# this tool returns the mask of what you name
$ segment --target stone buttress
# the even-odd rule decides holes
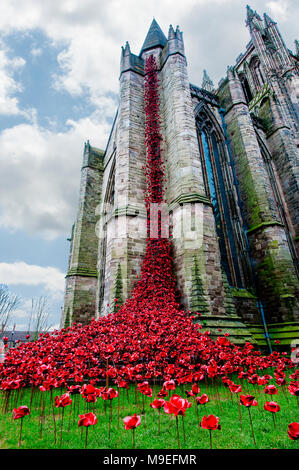
[[[81,178],[78,210],[76,220],[74,225],[72,231],[68,271],[66,277],[65,300],[61,326],[66,323],[79,322],[86,323],[96,316],[97,307],[96,304],[96,296],[98,272],[97,267],[98,245],[98,238],[96,232],[96,225],[97,219],[96,212],[96,208],[100,201],[103,172],[103,160],[104,152],[93,147],[87,142],[84,149],[83,163],[81,171]]]

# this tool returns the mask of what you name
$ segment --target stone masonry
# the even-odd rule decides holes
[[[234,66],[228,68],[226,77],[215,87],[205,69],[202,88],[189,83],[183,36],[179,28],[170,27],[167,38],[154,19],[138,56],[132,53],[128,41],[121,51],[119,105],[105,152],[85,144],[78,211],[70,242],[70,257],[66,283],[65,304],[60,326],[66,326],[75,321],[84,323],[115,310],[115,297],[118,304],[125,302],[137,281],[146,245],[146,214],[144,202],[146,153],[144,141],[145,122],[144,107],[144,68],[146,57],[154,55],[158,70],[162,142],[161,147],[164,165],[167,206],[159,209],[169,222],[174,252],[174,264],[181,304],[184,309],[199,315],[204,331],[208,329],[213,337],[229,332],[233,342],[240,343],[250,340],[264,346],[277,338],[285,345],[298,336],[299,290],[298,271],[299,213],[299,145],[298,98],[299,67],[298,46],[295,54],[287,49],[275,22],[265,14],[263,19],[247,6],[247,23],[251,37],[245,52],[239,55]]]

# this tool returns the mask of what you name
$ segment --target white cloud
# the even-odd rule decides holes
[[[0,56],[0,72],[6,70],[0,90],[0,112],[23,113],[31,122],[5,129],[0,136],[0,150],[2,183],[0,187],[0,225],[13,230],[21,229],[48,238],[54,238],[69,231],[75,215],[79,185],[79,179],[83,142],[89,138],[92,145],[105,148],[110,129],[107,119],[114,114],[116,107],[113,97],[118,91],[119,62],[121,47],[129,39],[132,52],[138,54],[154,15],[166,35],[170,23],[180,26],[184,34],[190,81],[200,85],[204,67],[215,83],[225,74],[226,66],[232,64],[249,40],[249,33],[245,26],[246,0],[186,0],[180,3],[169,0],[101,0],[42,0],[11,0],[0,4],[0,30],[3,35],[14,32],[26,33],[38,29],[48,36],[54,45],[59,45],[61,51],[58,56],[59,70],[53,78],[53,86],[77,96],[84,94],[97,107],[97,111],[90,116],[77,121],[71,119],[72,109],[68,122],[68,131],[57,132],[50,116],[48,129],[38,126],[35,110],[20,111],[16,94],[22,87],[14,78],[14,72],[25,65],[20,57],[8,62],[7,54]],[[296,13],[299,3],[295,0],[251,0],[251,6],[261,14],[268,8],[276,21],[293,10],[293,16],[288,16],[288,27],[285,33],[291,37],[297,30]],[[30,53],[39,54],[38,43]]]
[[[286,19],[288,19],[291,12],[291,6],[289,0],[271,0],[273,1],[269,1],[266,3],[266,7],[270,10],[270,12],[277,20],[278,21],[286,21]]]
[[[42,50],[41,48],[32,48],[30,52],[33,57],[35,58],[41,56],[43,51]]]
[[[17,261],[13,263],[0,263],[0,283],[3,283],[9,286],[21,285],[32,286],[42,286],[47,291],[52,294],[58,293],[62,293],[64,289],[64,273],[53,267],[45,267],[28,264],[22,261]]]
[[[0,224],[6,228],[14,230],[23,229],[30,233],[35,234],[51,239],[69,232],[74,219],[79,189],[80,169],[82,161],[83,143],[89,138],[92,145],[105,148],[107,138],[111,127],[97,112],[90,116],[77,121],[71,120],[67,122],[68,128],[66,132],[56,132],[40,127],[36,124],[21,124],[4,130],[0,135],[1,175],[0,196]],[[110,107],[115,110],[115,103],[110,99]],[[108,101],[102,105],[108,106]]]
[[[15,79],[15,72],[22,68],[25,64],[25,60],[20,57],[15,57],[11,59],[8,57],[7,50],[4,45],[2,41],[0,41],[0,114],[5,115],[14,115],[23,114],[19,107],[19,103],[18,99],[15,94],[22,91],[22,87],[20,83]]]

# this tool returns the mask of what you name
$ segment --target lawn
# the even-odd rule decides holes
[[[40,392],[38,388],[32,393],[30,388],[12,392],[7,402],[7,392],[1,391],[0,440],[0,449],[18,449],[21,419],[13,419],[12,408],[27,405],[31,410],[31,415],[23,417],[21,449],[57,449],[60,445],[61,428],[62,436],[61,449],[78,449],[85,448],[86,428],[78,427],[79,414],[91,411],[96,414],[98,420],[97,424],[88,428],[87,449],[132,449],[132,430],[126,431],[122,420],[126,415],[141,414],[141,425],[135,429],[135,449],[178,449],[177,427],[175,416],[166,414],[162,409],[160,415],[160,435],[159,431],[159,412],[149,406],[162,386],[153,386],[153,398],[141,395],[132,384],[128,390],[119,388],[119,397],[112,400],[110,410],[110,401],[98,398],[97,402],[87,404],[81,395],[72,395],[72,405],[64,408],[62,421],[62,408],[54,408],[55,418],[55,426],[50,392]],[[256,446],[254,444],[248,409],[243,406],[238,406],[238,395],[233,395],[220,381],[212,383],[199,382],[201,394],[206,393],[211,400],[205,405],[196,405],[193,397],[187,398],[193,405],[186,410],[186,417],[178,416],[178,423],[180,449],[199,449],[210,448],[210,432],[198,426],[204,415],[214,414],[220,418],[221,430],[212,431],[212,449],[248,449],[252,448],[267,449],[299,449],[299,440],[293,441],[287,436],[288,424],[299,420],[298,397],[290,395],[287,389],[277,386],[279,390],[277,395],[269,396],[264,393],[265,386],[251,385],[233,377],[234,382],[242,385],[243,393],[254,395],[259,405],[250,407]],[[274,422],[272,413],[264,410],[264,401],[275,401],[280,405],[281,411],[276,413]],[[185,390],[190,390],[192,384],[185,384],[168,393],[176,393],[186,398]],[[53,398],[67,390],[55,389],[53,393]],[[109,420],[112,413],[112,417],[109,437]],[[262,371],[273,376],[273,371]],[[56,429],[56,444],[54,439]]]

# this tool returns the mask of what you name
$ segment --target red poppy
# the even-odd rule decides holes
[[[299,382],[295,381],[292,382],[291,381],[288,387],[288,389],[291,395],[295,396],[299,396]]]
[[[153,408],[156,409],[160,409],[164,406],[165,400],[161,399],[156,399],[149,405]]]
[[[118,387],[123,388],[124,388],[128,389],[129,387],[128,381],[127,383],[125,380],[120,379],[116,381],[116,382],[118,386]]]
[[[274,386],[276,385],[269,385],[267,386],[266,386],[264,391],[266,394],[273,395],[278,393],[278,389]]]
[[[291,438],[289,439],[295,440],[299,439],[299,423],[297,422],[293,422],[288,425],[288,436]]]
[[[157,396],[160,398],[168,396],[168,392],[166,390],[162,389],[158,392]]]
[[[152,397],[153,393],[152,389],[150,387],[148,382],[146,381],[142,382],[144,383],[138,384],[138,389],[140,392],[141,393],[147,396]]]
[[[165,401],[164,406],[164,411],[168,414],[174,414],[174,416],[181,415],[185,416],[186,409],[191,407],[191,403],[186,399],[184,399],[180,396],[175,394],[171,397],[169,402]]]
[[[165,381],[163,385],[163,388],[168,391],[169,390],[175,390],[176,387],[175,382],[174,380],[167,380],[169,381]]]
[[[22,418],[25,416],[30,414],[30,409],[26,406],[20,406],[20,407],[16,409],[15,407],[13,410],[13,419],[17,419]]]
[[[279,411],[280,411],[280,407],[276,402],[272,401],[268,402],[265,402],[264,407],[265,410],[270,412],[275,413]]]
[[[256,403],[255,397],[254,397],[250,395],[240,395],[240,404],[245,406],[248,407],[252,406],[256,406],[257,402]]]
[[[127,430],[134,429],[141,424],[141,417],[137,415],[136,416],[136,412],[133,416],[128,416],[123,419],[126,431]]]
[[[208,417],[204,416],[203,417],[201,422],[200,425],[202,428],[210,430],[214,430],[218,429],[219,430],[221,429],[221,425],[219,423],[219,417],[217,417],[213,415],[209,415]]]
[[[115,348],[113,344],[111,344],[106,348],[106,352],[109,353],[111,353],[115,351]]]
[[[57,396],[55,398],[55,406],[56,408],[60,407],[64,407],[63,408],[69,405],[71,405],[72,401],[72,399],[70,399],[70,395],[68,392],[64,394],[61,397]]]
[[[232,383],[234,384],[229,385],[229,389],[231,393],[238,393],[242,392],[242,390],[241,385],[236,384]]]
[[[112,400],[117,397],[118,397],[119,393],[115,389],[111,388],[110,388],[106,390],[101,392],[101,397],[105,400]]]
[[[196,384],[193,384],[192,389],[191,389],[194,395],[195,394],[199,394],[200,392],[200,386],[199,388],[198,384],[194,383]]]
[[[209,402],[209,398],[207,394],[203,394],[202,396],[196,398],[197,405],[198,404],[203,405]]]
[[[88,426],[93,425],[97,424],[97,418],[95,414],[91,412],[81,415],[79,415],[80,417],[78,424],[79,428],[81,426],[90,427]]]

